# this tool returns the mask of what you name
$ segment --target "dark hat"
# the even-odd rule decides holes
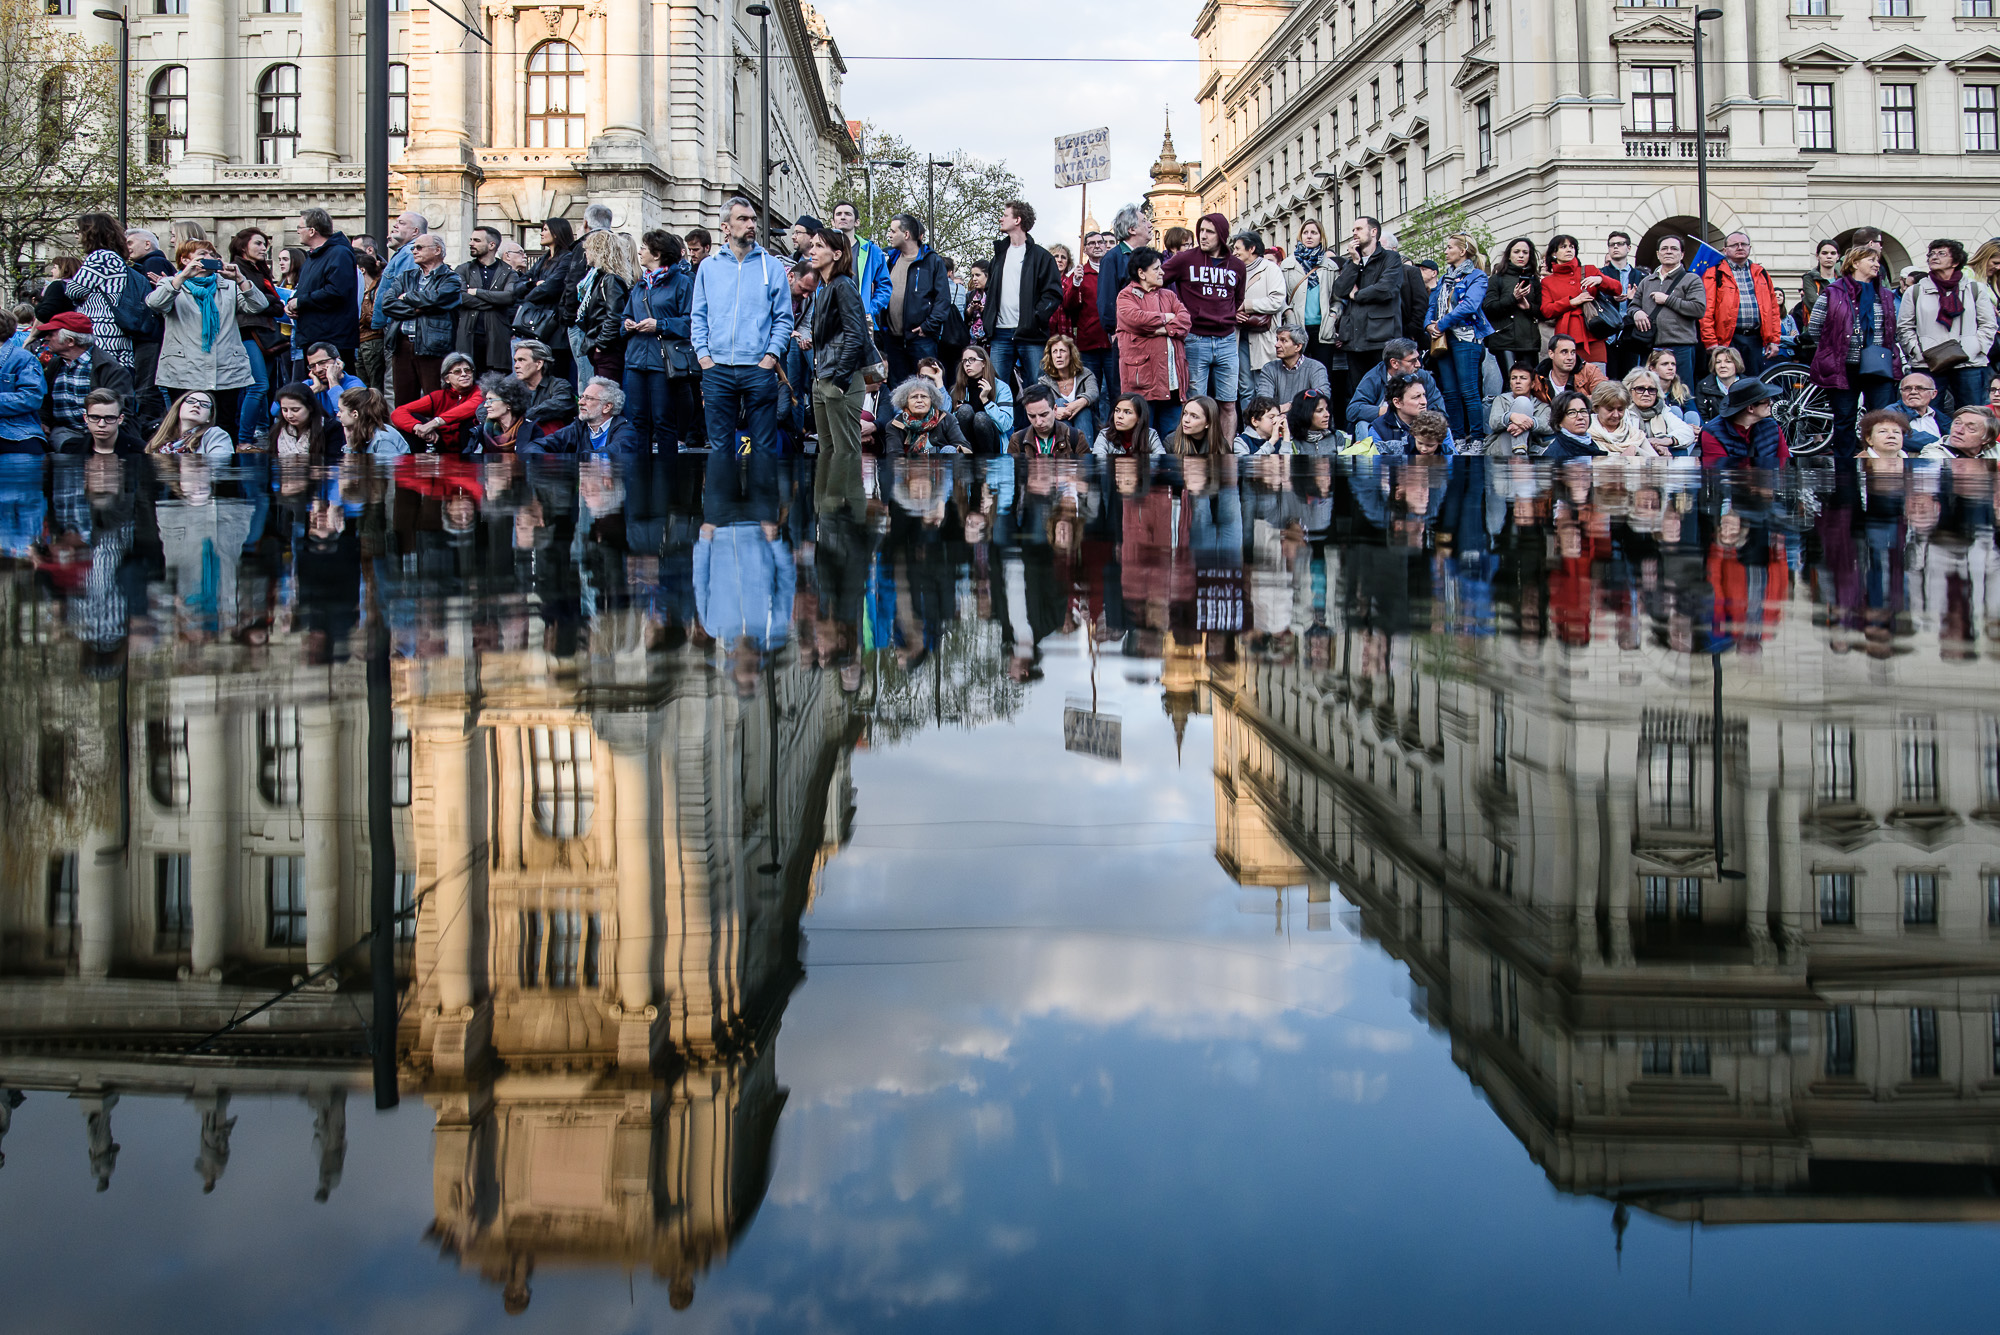
[[[58,314],[37,326],[36,332],[40,334],[59,332],[77,333],[87,335],[93,332],[89,317],[81,312],[67,311]]]
[[[1426,269],[1435,272],[1439,271],[1440,266],[1435,260],[1427,259],[1422,259],[1417,262],[1417,267],[1421,269]]]
[[[825,224],[810,215],[802,215],[795,220],[795,225],[805,228],[810,233],[817,234],[825,230]]]
[[[1748,377],[1739,379],[1730,387],[1721,409],[1721,416],[1732,417],[1758,404],[1777,398],[1776,393],[1760,380]]]

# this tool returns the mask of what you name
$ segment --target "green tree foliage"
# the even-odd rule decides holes
[[[1481,220],[1470,215],[1460,200],[1428,195],[1410,214],[1405,223],[1396,230],[1397,250],[1409,261],[1432,259],[1443,265],[1445,238],[1454,233],[1464,233],[1473,237],[1490,268],[1493,238],[1490,228]]]
[[[35,255],[75,249],[75,220],[79,214],[95,211],[115,212],[119,146],[117,64],[112,47],[93,48],[49,20],[43,0],[0,0],[0,106],[8,110],[0,119],[0,273],[10,294],[32,267]],[[134,122],[128,190],[133,219],[164,215],[172,200],[161,169],[145,163],[145,126],[142,120]]]
[[[865,173],[858,162],[849,165],[833,198],[852,198],[860,215],[860,234],[881,241],[890,220],[899,213],[913,213],[927,222],[927,242],[964,265],[976,258],[990,258],[1003,203],[1025,195],[1025,184],[1002,162],[989,163],[960,154],[921,149],[868,123],[861,142],[867,158],[875,162],[900,161],[903,167],[876,166]],[[927,173],[926,158],[955,158],[959,166],[940,166]],[[929,217],[927,175],[934,177],[936,218]]]

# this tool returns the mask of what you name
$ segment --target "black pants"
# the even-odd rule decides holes
[[[778,495],[775,458],[768,450],[756,449],[745,452],[717,448],[707,458],[702,511],[704,522],[718,526],[740,523],[776,522],[778,516]]]
[[[1744,373],[1747,377],[1761,378],[1765,365],[1764,344],[1760,329],[1738,330],[1732,337],[1731,345],[1744,360]]]

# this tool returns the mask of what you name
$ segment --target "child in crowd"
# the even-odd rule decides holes
[[[1235,437],[1233,452],[1239,456],[1288,454],[1292,452],[1287,433],[1284,411],[1275,399],[1265,396],[1256,396],[1250,400],[1245,416],[1245,428]]]

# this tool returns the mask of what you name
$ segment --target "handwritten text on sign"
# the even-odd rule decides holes
[[[1055,138],[1055,185],[1059,188],[1084,184],[1108,179],[1110,172],[1108,126]]]

